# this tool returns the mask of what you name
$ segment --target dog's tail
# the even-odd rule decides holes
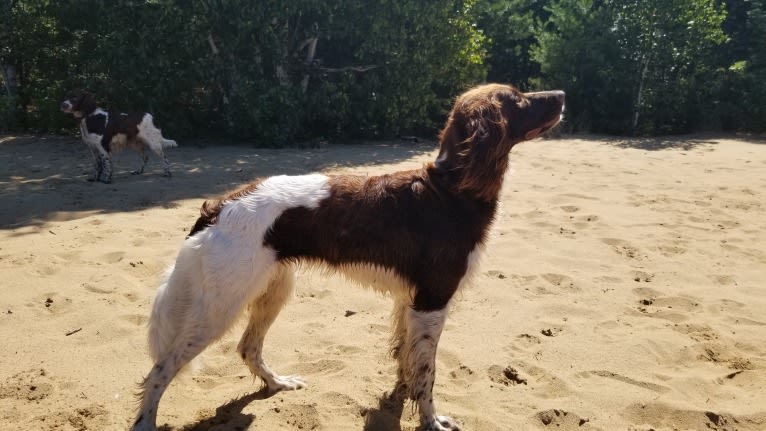
[[[164,138],[162,138],[162,147],[165,148],[173,147],[177,147],[177,144],[175,140],[168,139]]]

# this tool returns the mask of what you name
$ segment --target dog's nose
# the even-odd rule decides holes
[[[69,103],[67,102],[63,102],[60,106],[61,110],[64,110],[68,109],[69,105]]]

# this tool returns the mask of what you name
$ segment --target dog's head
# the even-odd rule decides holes
[[[552,91],[524,93],[512,86],[499,84],[488,84],[471,89],[457,98],[444,129],[440,135],[440,152],[435,164],[438,169],[460,175],[458,189],[472,192],[486,199],[491,199],[497,196],[508,161],[508,153],[515,144],[535,138],[558,124],[563,115],[565,95],[563,91]]]
[[[96,109],[96,105],[95,100],[91,94],[87,91],[78,89],[68,92],[65,96],[63,101],[60,106],[62,112],[73,114],[76,118],[80,118],[92,112]]]

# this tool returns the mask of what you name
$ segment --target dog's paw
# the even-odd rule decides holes
[[[306,382],[302,378],[298,376],[275,376],[272,381],[268,382],[269,392],[273,394],[277,392],[284,391],[298,390],[307,386]]]
[[[421,429],[423,431],[460,431],[458,424],[452,418],[445,416],[434,416],[426,423],[424,423]]]

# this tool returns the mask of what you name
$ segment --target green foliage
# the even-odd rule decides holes
[[[532,49],[533,58],[541,64],[543,84],[560,86],[568,90],[573,129],[615,133],[657,134],[687,132],[700,128],[707,120],[700,109],[714,98],[709,83],[715,69],[709,61],[714,48],[726,39],[720,27],[726,13],[712,0],[678,0],[671,2],[660,0],[626,1],[559,0],[552,2],[548,9],[551,15],[538,32],[538,45]]]
[[[18,98],[14,96],[4,95],[0,95],[0,130],[6,129],[7,130],[16,130],[21,128],[22,124],[20,117],[21,110],[19,109],[18,102]]]
[[[57,111],[61,96],[70,88],[88,87],[110,108],[125,110],[151,109],[163,127],[175,136],[210,135],[251,139],[262,145],[277,146],[316,135],[382,137],[413,129],[432,130],[440,120],[452,96],[466,86],[484,79],[484,38],[473,25],[472,1],[421,2],[416,0],[365,2],[296,1],[192,0],[177,2],[168,0],[104,2],[100,0],[21,0],[10,3],[6,31],[0,32],[0,64],[16,64],[23,73],[19,88],[26,128],[55,131],[73,122]],[[315,47],[313,58],[308,52]]]
[[[486,0],[476,5],[479,13],[478,22],[479,28],[492,40],[488,51],[487,62],[489,67],[487,79],[491,82],[507,82],[512,83],[524,91],[531,88],[531,80],[538,76],[540,72],[540,64],[532,59],[530,53],[530,48],[535,44],[538,33],[536,26],[540,20],[547,20],[550,14],[545,5],[550,2],[541,0]]]
[[[751,128],[757,130],[766,130],[766,70],[766,0],[743,0],[729,23],[736,31],[728,44],[730,54],[724,58],[731,65],[722,72],[724,84],[720,91],[722,103],[726,108],[724,127],[731,129]]]
[[[617,133],[628,129],[631,103],[630,86],[625,83],[626,72],[624,63],[620,61],[620,53],[613,34],[613,23],[608,9],[601,5],[595,5],[593,0],[559,0],[551,3],[546,9],[550,16],[548,20],[539,24],[537,31],[537,44],[532,46],[531,57],[541,65],[541,77],[533,81],[540,88],[563,88],[567,93],[567,128],[576,131],[581,130],[598,132]]]
[[[567,92],[568,130],[629,134],[665,134],[719,128],[726,130],[766,130],[766,0],[449,0],[429,2],[418,0],[281,1],[219,0],[0,0],[0,131],[76,132],[74,121],[57,110],[63,93],[73,88],[89,88],[108,109],[151,111],[170,137],[211,136],[251,140],[259,145],[276,146],[319,136],[339,138],[374,138],[415,133],[435,135],[456,93],[483,80],[512,83],[524,90],[561,88]]]

